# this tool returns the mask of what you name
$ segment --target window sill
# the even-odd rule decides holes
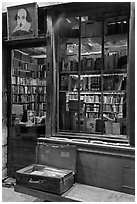
[[[77,150],[80,151],[84,152],[102,154],[115,156],[122,157],[135,158],[135,148],[130,146],[128,143],[103,143],[100,139],[100,141],[91,140],[87,141],[85,141],[83,137],[83,139],[71,139],[73,138],[69,136],[71,135],[65,135],[65,137],[62,136],[61,138],[60,133],[57,134],[51,137],[47,138],[38,138],[38,142],[55,143],[60,144],[64,144],[75,145],[77,146]]]

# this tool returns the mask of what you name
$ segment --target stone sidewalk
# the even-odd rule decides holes
[[[85,193],[83,189],[82,185],[78,186],[78,187],[74,185],[71,191],[69,190],[65,193],[67,198],[68,197],[73,198],[77,197],[79,201],[82,201],[82,198],[86,196],[87,197],[86,201],[89,202],[135,202],[135,196],[133,195],[108,190],[94,187],[90,186],[86,186],[86,193]],[[32,196],[20,193],[14,191],[15,179],[9,178],[4,182],[2,184],[2,202],[43,202],[45,201],[36,197],[32,197]],[[88,198],[89,196],[89,200]]]

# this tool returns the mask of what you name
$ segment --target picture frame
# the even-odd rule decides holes
[[[16,39],[20,39],[36,37],[38,36],[38,7],[37,3],[28,3],[30,4],[25,4],[16,6],[8,7],[7,10],[7,26],[8,36],[8,40]]]

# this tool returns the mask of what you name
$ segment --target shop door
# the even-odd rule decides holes
[[[11,93],[10,91],[11,99],[11,117],[9,118],[10,122],[9,140],[8,159],[8,168],[10,176],[14,176],[16,171],[17,170],[30,164],[35,161],[35,155],[36,141],[38,137],[45,136],[46,124],[46,47],[30,47],[32,48],[13,49],[11,52]]]

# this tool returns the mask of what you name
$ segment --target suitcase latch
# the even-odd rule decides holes
[[[36,183],[34,184],[44,183],[47,181],[45,180],[34,180],[31,178],[30,180],[29,178],[29,183]]]

